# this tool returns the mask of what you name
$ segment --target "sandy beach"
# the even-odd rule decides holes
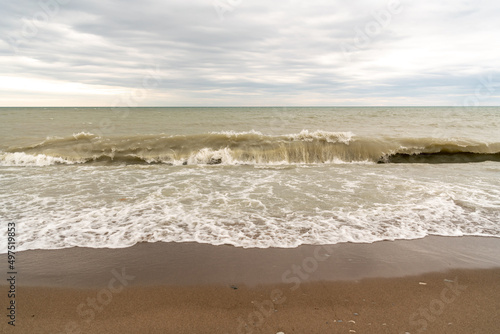
[[[168,243],[142,244],[122,249],[95,249],[81,248],[27,251],[19,254],[16,303],[17,311],[15,328],[3,321],[0,328],[4,332],[33,333],[278,333],[482,333],[495,333],[500,325],[500,261],[497,255],[500,248],[500,239],[479,237],[428,237],[423,239],[408,241],[387,241],[370,244],[342,244],[326,246],[305,246],[289,249],[248,249],[192,243]],[[7,295],[8,286],[1,286],[3,296]]]

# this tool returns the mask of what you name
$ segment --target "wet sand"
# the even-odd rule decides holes
[[[16,296],[16,327],[8,326],[6,316],[0,325],[1,332],[33,333],[278,333],[463,333],[497,333],[500,323],[500,239],[479,237],[429,237],[419,240],[354,244],[350,243],[328,246],[303,246],[292,249],[243,249],[230,246],[216,246],[192,243],[172,243],[140,244],[126,249],[93,249],[81,248],[20,252],[17,259]],[[5,310],[8,305],[7,286],[3,285],[0,292]],[[7,263],[5,254],[0,256],[0,261]]]

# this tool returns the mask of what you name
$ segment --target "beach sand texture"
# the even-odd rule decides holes
[[[243,249],[230,246],[216,246],[192,243],[168,243],[142,244],[122,249],[95,249],[79,248],[22,252],[19,257],[18,316],[15,330],[3,322],[0,326],[2,332],[41,333],[275,333],[279,332],[290,333],[497,333],[500,325],[500,261],[497,255],[500,248],[500,240],[495,238],[473,237],[454,238],[444,237],[428,237],[409,241],[386,241],[369,244],[340,244],[328,246],[305,246],[289,249]],[[3,285],[0,292],[5,295],[8,287]]]

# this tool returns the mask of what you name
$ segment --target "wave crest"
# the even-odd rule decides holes
[[[16,152],[12,153],[0,153],[0,166],[46,166],[58,164],[73,164],[76,162],[69,161],[64,159],[60,157],[56,157],[50,156],[43,154],[31,155],[33,154],[26,154],[22,152]]]
[[[58,164],[91,163],[116,164],[144,164],[161,163],[173,165],[226,164],[230,165],[239,164],[271,165],[280,164],[370,163],[459,163],[489,161],[500,161],[500,143],[485,143],[475,142],[465,139],[407,138],[379,138],[357,137],[352,132],[303,131],[299,133],[283,135],[265,135],[257,131],[241,132],[217,132],[205,134],[177,136],[159,135],[112,137],[100,137],[90,133],[82,132],[66,138],[49,138],[33,146],[13,148],[7,152],[0,152],[0,166],[44,166]]]

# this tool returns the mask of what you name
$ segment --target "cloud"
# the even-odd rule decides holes
[[[4,19],[0,24],[1,43],[0,48],[4,94],[0,95],[0,105],[111,105],[117,94],[126,94],[143,87],[145,79],[153,70],[158,80],[155,85],[146,87],[147,95],[140,104],[165,106],[192,105],[454,105],[475,92],[489,76],[495,88],[482,95],[479,104],[499,105],[500,98],[495,80],[499,80],[500,55],[494,43],[499,32],[497,21],[500,5],[491,1],[357,1],[349,4],[344,1],[311,1],[293,0],[270,3],[261,0],[167,1],[91,1],[45,0],[38,2],[22,0],[0,4]],[[8,87],[8,79],[16,83]]]

